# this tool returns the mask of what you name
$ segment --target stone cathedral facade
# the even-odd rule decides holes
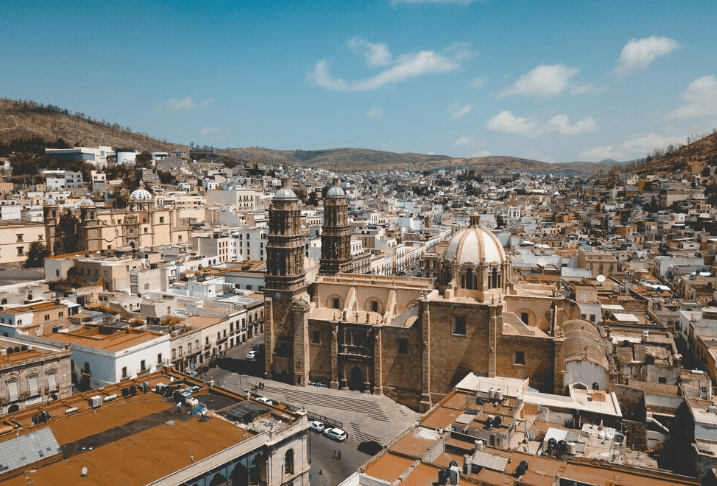
[[[350,267],[350,234],[345,196],[336,183],[327,194],[325,225],[322,234],[322,255],[319,275],[315,281],[307,283],[303,265],[303,235],[299,226],[299,201],[287,185],[276,194],[271,207],[265,299],[265,366],[268,377],[303,386],[318,382],[330,387],[386,395],[415,409],[428,410],[469,372],[491,377],[529,378],[532,386],[542,391],[563,393],[563,342],[556,330],[563,321],[579,316],[579,309],[555,294],[542,295],[520,295],[514,291],[511,279],[511,264],[497,238],[481,226],[478,215],[471,218],[471,226],[453,235],[444,254],[435,257],[436,279],[352,274],[344,272]],[[527,323],[517,316],[531,315]]]

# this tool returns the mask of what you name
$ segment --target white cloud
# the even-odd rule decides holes
[[[594,119],[590,117],[577,121],[574,125],[570,125],[567,114],[561,114],[552,118],[548,123],[547,128],[549,132],[554,132],[566,135],[573,135],[595,131],[596,127]]]
[[[536,119],[520,117],[514,116],[511,112],[506,110],[496,115],[489,120],[487,126],[489,130],[507,133],[514,133],[533,138],[537,138],[546,135],[555,133],[566,135],[574,135],[594,131],[596,128],[595,120],[590,117],[578,121],[574,124],[570,125],[569,120],[566,114],[557,115],[544,124]]]
[[[489,79],[486,75],[481,75],[473,79],[469,85],[470,88],[479,89],[485,86],[487,83]]]
[[[219,128],[213,127],[206,127],[201,129],[200,133],[203,138],[205,138],[213,134],[221,134],[221,130]]]
[[[571,79],[580,71],[576,68],[571,68],[562,64],[556,64],[554,65],[540,65],[529,72],[523,75],[511,86],[505,88],[499,93],[498,98],[515,95],[536,97],[541,98],[558,95],[564,92],[569,86]]]
[[[333,77],[330,71],[330,63],[325,60],[319,61],[306,75],[307,81],[316,86],[337,91],[347,91],[358,92],[376,89],[386,84],[396,83],[427,74],[449,72],[461,69],[461,61],[473,55],[465,43],[454,43],[443,54],[430,50],[426,50],[411,54],[401,55],[394,59],[389,67],[376,75],[363,80],[349,81],[339,78]]]
[[[628,139],[617,145],[597,146],[579,153],[578,156],[583,160],[596,161],[607,159],[626,160],[630,160],[644,157],[655,149],[666,147],[671,144],[678,144],[686,138],[683,136],[667,136],[651,133],[650,134],[638,136]]]
[[[661,36],[652,36],[646,38],[629,40],[622,50],[615,71],[616,74],[626,74],[644,69],[660,57],[666,55],[679,48],[680,44],[676,40]]]
[[[591,83],[585,83],[581,84],[575,85],[570,88],[570,93],[574,95],[589,94],[599,93],[605,90],[605,86],[596,86]]]
[[[366,116],[371,119],[377,119],[382,117],[383,115],[383,110],[380,106],[375,105],[367,112]]]
[[[354,53],[365,57],[368,65],[373,66],[382,66],[390,64],[392,60],[392,55],[388,47],[385,43],[376,44],[367,41],[358,37],[355,37],[349,41],[348,46]]]
[[[463,117],[470,113],[472,106],[471,102],[461,107],[460,102],[456,102],[449,106],[447,110],[451,115],[453,119],[458,119]]]
[[[681,96],[686,101],[685,105],[672,112],[668,117],[683,119],[717,115],[717,80],[714,75],[706,75],[691,82]]]
[[[205,108],[214,102],[214,98],[208,98],[201,102],[195,103],[191,96],[181,99],[173,98],[168,101],[162,106],[173,111],[178,111],[182,110],[189,111]]]

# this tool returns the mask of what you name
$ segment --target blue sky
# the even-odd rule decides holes
[[[234,147],[256,145],[276,149],[318,150],[343,146],[466,157],[482,155],[510,155],[554,162],[638,159],[654,148],[685,142],[687,136],[706,134],[717,126],[717,1],[602,1],[424,0],[236,2],[40,2],[5,0],[0,21],[0,96],[51,103],[179,143]]]

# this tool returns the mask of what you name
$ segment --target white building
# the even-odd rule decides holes
[[[81,172],[57,170],[46,170],[41,173],[46,177],[46,187],[48,192],[59,191],[63,191],[69,189],[79,189],[83,188],[83,180]]]

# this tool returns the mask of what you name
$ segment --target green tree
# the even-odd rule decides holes
[[[152,161],[152,157],[150,152],[145,150],[136,156],[135,162],[136,168],[150,168]]]
[[[35,241],[30,244],[28,252],[28,256],[23,266],[25,268],[36,268],[43,267],[44,265],[45,258],[50,255],[49,251],[43,243]]]

